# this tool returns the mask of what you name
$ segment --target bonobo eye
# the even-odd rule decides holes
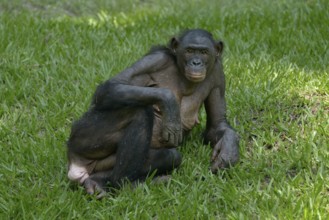
[[[201,51],[201,54],[205,55],[208,54],[208,50],[206,49],[201,49],[200,53]]]
[[[186,53],[193,53],[195,51],[193,50],[194,49],[188,48],[186,49]]]

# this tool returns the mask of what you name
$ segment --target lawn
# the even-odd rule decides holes
[[[217,0],[166,1],[154,0],[93,1],[73,0],[1,0],[0,5],[0,210],[0,219],[329,219],[329,3],[325,0],[237,0],[233,1]],[[133,189],[127,185],[117,192],[100,201],[86,194],[83,188],[69,182],[67,175],[66,141],[70,132],[71,123],[87,110],[93,93],[98,84],[124,69],[147,52],[152,45],[165,44],[174,35],[187,28],[204,28],[213,33],[216,39],[221,39],[225,42],[224,62],[227,84],[228,119],[241,136],[240,150],[241,156],[240,163],[234,167],[214,175],[209,170],[211,147],[202,145],[200,136],[205,126],[205,113],[200,113],[201,123],[179,149],[183,155],[183,162],[180,168],[173,173],[170,182],[156,185],[149,180]]]

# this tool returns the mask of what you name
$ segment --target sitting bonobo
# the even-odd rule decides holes
[[[148,174],[163,175],[168,173],[181,164],[181,155],[176,148],[181,143],[184,136],[199,122],[198,115],[200,108],[204,104],[207,116],[206,129],[204,133],[204,141],[213,147],[211,159],[211,169],[214,173],[218,169],[225,168],[236,163],[239,158],[238,136],[226,120],[225,81],[221,58],[224,43],[215,41],[210,33],[204,30],[197,29],[185,31],[179,38],[172,38],[167,47],[163,46],[153,47],[150,52],[134,64],[111,79],[98,86],[89,109],[81,118],[73,124],[71,133],[68,143],[68,151],[69,167],[68,176],[70,180],[80,182],[90,194],[98,193],[99,198],[105,195],[107,183],[112,187],[119,187],[123,180],[136,181],[145,179]]]

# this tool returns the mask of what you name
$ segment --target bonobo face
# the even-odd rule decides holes
[[[175,37],[172,41],[172,47],[176,53],[177,63],[180,69],[188,80],[195,83],[202,82],[210,71],[213,66],[220,49],[210,37],[202,32],[196,30],[188,33],[179,40],[178,41]]]

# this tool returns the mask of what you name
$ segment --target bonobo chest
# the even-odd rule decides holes
[[[183,96],[180,103],[181,106],[180,107],[181,121],[183,126],[183,129],[187,131],[191,130],[196,124],[199,124],[199,121],[198,116],[199,110],[202,104],[202,100],[200,97],[192,96],[194,95],[190,96]]]
[[[210,79],[206,79],[202,82],[198,83],[192,83],[187,80],[182,78],[176,68],[174,68],[169,71],[159,72],[152,75],[151,76],[155,87],[160,88],[166,88],[171,90],[175,96],[180,107],[181,122],[185,131],[191,130],[195,125],[199,123],[198,114],[201,107],[204,101],[207,97],[211,89],[211,84]],[[161,117],[161,114],[156,114],[157,117]]]

